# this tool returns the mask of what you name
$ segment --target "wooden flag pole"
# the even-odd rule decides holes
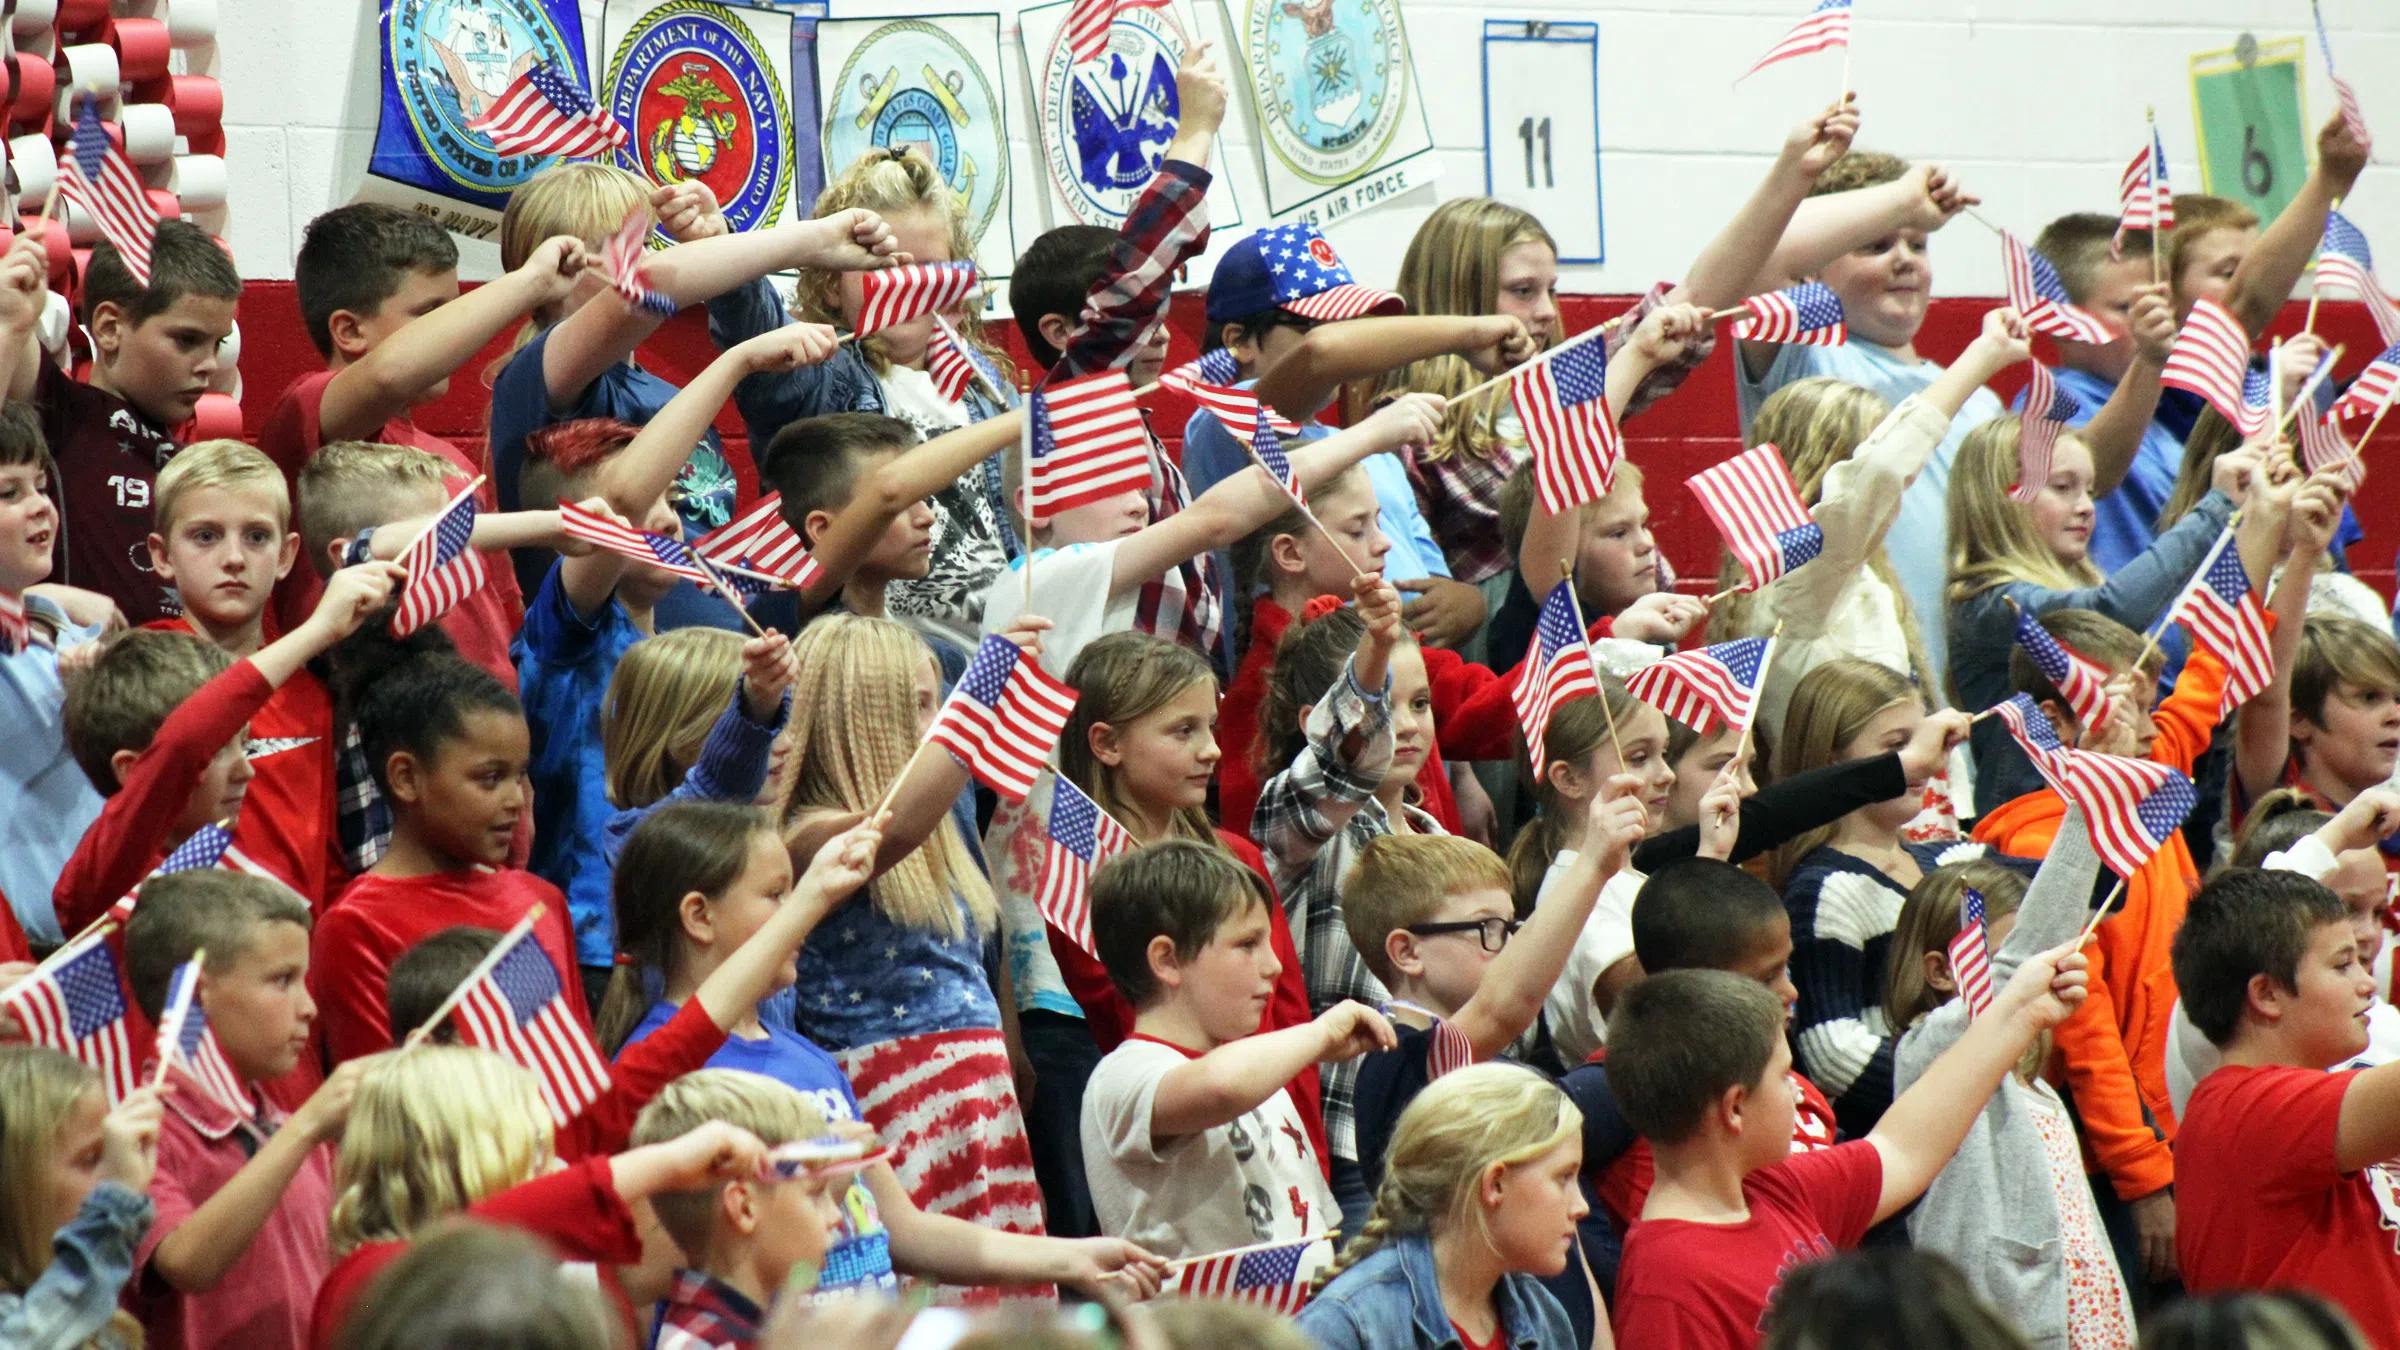
[[[2157,187],[2155,178],[2158,168],[2155,156],[2159,143],[2155,128],[2155,105],[2145,105],[2146,128],[2153,145],[2145,148],[2144,153],[2151,158],[2152,185],[2151,189],[2153,220],[2149,231],[2151,260],[2152,282],[2154,286],[2163,282],[2164,233],[2156,216]],[[2312,294],[2311,318],[2313,323],[2314,303]]]
[[[1498,375],[1473,386],[1448,400],[1449,406],[1455,408],[1466,400],[1493,388],[1504,385],[1520,373],[1567,350],[1613,331],[1633,312],[1629,310],[1594,327],[1565,340]]]
[[[409,1033],[402,1048],[415,1047],[428,1039],[448,1018],[474,983],[483,978],[521,941],[531,937],[533,927],[544,911],[542,903],[535,903],[512,929],[502,936],[489,953],[450,992],[427,1019]]]
[[[879,819],[888,812],[910,772],[927,747],[934,743],[928,740],[918,744],[866,819]]]
[[[2318,277],[2316,261],[2312,257],[2311,272],[2311,293],[2302,333],[2313,335],[2314,322],[2317,314],[2321,293]],[[2339,211],[2343,198],[2336,197],[2330,207],[2330,211]]]
[[[2074,948],[2078,951],[2095,937],[2097,928],[2126,890],[2128,881],[2120,877],[2116,885],[2082,930]]]
[[[1617,723],[1608,699],[1606,685],[1596,654],[1590,646],[1589,626],[1584,617],[1574,583],[1574,569],[1572,558],[1562,557],[1560,563],[1562,578],[1574,612],[1579,638],[1585,645],[1586,657],[1595,687],[1594,695],[1602,704],[1612,746],[1617,756],[1619,772],[1626,772],[1626,762]],[[1544,766],[1536,765],[1535,770],[1537,777],[1542,773]]]
[[[1356,577],[1367,576],[1366,572],[1324,525],[1300,496],[1288,489],[1266,465],[1252,442],[1247,447],[1251,461],[1292,503],[1343,559]]]

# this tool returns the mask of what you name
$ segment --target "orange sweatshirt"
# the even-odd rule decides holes
[[[2163,1072],[2176,991],[2169,948],[2198,878],[2195,862],[2178,830],[2127,883],[2121,907],[2102,923],[2086,953],[2090,963],[2089,997],[2054,1033],[2089,1151],[2123,1200],[2139,1199],[2172,1184],[2175,1119]],[[2157,734],[2149,759],[2189,774],[2216,726],[2227,673],[2222,660],[2197,645],[2170,695],[2152,714]],[[2045,856],[2063,820],[2065,805],[2055,791],[2045,788],[2004,803],[1978,822],[1973,837],[2001,852],[2020,857]]]

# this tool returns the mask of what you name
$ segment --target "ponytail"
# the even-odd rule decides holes
[[[703,801],[672,801],[653,810],[627,837],[613,871],[613,899],[616,923],[616,959],[594,1027],[601,1048],[612,1056],[624,1045],[654,1003],[653,977],[663,986],[683,949],[680,914],[683,898],[694,891],[715,901],[736,882],[747,864],[750,842],[757,834],[774,834],[772,823],[757,809],[746,805]]]
[[[1548,773],[1552,764],[1582,765],[1610,742],[1611,721],[1630,721],[1644,707],[1614,676],[1603,672],[1599,697],[1578,697],[1556,707],[1545,731],[1543,762],[1530,764],[1539,814],[1519,831],[1506,856],[1517,918],[1524,919],[1533,913],[1543,881],[1555,856],[1583,831],[1583,823],[1560,796]]]

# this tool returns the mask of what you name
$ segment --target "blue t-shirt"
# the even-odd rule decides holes
[[[1394,582],[1451,575],[1444,554],[1424,518],[1404,463],[1393,453],[1377,453],[1362,461],[1375,491],[1381,514],[1379,525],[1391,543],[1383,574]],[[1252,463],[1247,450],[1214,414],[1204,409],[1195,413],[1185,429],[1181,465],[1194,496]],[[1302,427],[1299,438],[1312,441],[1331,434],[1331,429],[1312,422]]]
[[[552,409],[542,370],[543,353],[551,330],[545,329],[517,352],[494,381],[489,435],[494,483],[502,511],[519,510],[518,483],[528,434],[557,423],[588,418],[612,418],[637,426],[646,425],[681,389],[631,361],[615,363],[593,380],[568,407]],[[671,495],[689,534],[699,534],[728,522],[735,501],[736,483],[714,427],[706,431],[676,480]]]
[[[576,614],[563,589],[561,566],[554,561],[527,610],[523,627],[510,650],[520,676],[520,696],[531,735],[532,755],[527,772],[534,791],[534,841],[527,868],[567,894],[580,965],[611,966],[615,952],[610,868],[605,851],[606,826],[617,810],[607,798],[601,723],[602,700],[621,656],[642,636],[613,596],[588,620]]]
[[[861,893],[822,920],[798,953],[796,1025],[813,1040],[835,1050],[856,1050],[908,1036],[966,1030],[997,1030],[1000,1026],[998,1007],[983,962],[984,943],[960,902],[959,913],[966,930],[955,938],[898,924],[883,913],[869,893]]]
[[[756,1041],[730,1035],[708,1061],[708,1067],[756,1073],[782,1083],[806,1096],[830,1124],[861,1120],[853,1089],[834,1058],[800,1035],[767,1023],[765,1038]],[[825,1257],[815,1291],[822,1295],[897,1291],[888,1236],[869,1188],[855,1179],[843,1199],[844,1217],[841,1230]],[[663,1026],[678,1009],[672,1002],[657,1001],[627,1039],[627,1046],[640,1041]]]

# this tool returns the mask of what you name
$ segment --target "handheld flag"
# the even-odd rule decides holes
[[[2200,643],[2222,660],[2228,673],[2220,710],[2220,717],[2266,688],[2272,679],[2274,663],[2263,611],[2235,545],[2235,527],[2228,526],[2167,614],[2166,622],[2182,622]]]
[[[1086,953],[1098,957],[1091,926],[1089,886],[1092,871],[1108,858],[1137,846],[1132,836],[1072,782],[1054,772],[1041,884],[1035,900],[1044,919],[1074,940]]]
[[[486,582],[482,557],[470,546],[478,507],[474,499],[477,483],[470,483],[417,535],[395,560],[407,574],[388,630],[394,638],[405,637],[445,614]]]
[[[1770,66],[1789,59],[1831,49],[1848,47],[1851,13],[1851,0],[1818,0],[1814,7],[1786,33],[1784,37],[1739,78],[1745,79]]]
[[[32,631],[22,595],[0,591],[0,655],[12,655],[26,650],[32,640]]]
[[[1125,372],[1114,370],[1042,387],[1028,396],[1024,421],[1027,515],[1038,520],[1130,490],[1147,490],[1152,481],[1148,435]]]
[[[1778,448],[1764,443],[1690,478],[1688,483],[1729,550],[1748,572],[1748,590],[1757,590],[1822,553],[1825,536],[1799,499]]]
[[[2371,134],[2364,121],[2363,113],[2352,86],[2336,73],[2328,36],[2320,6],[2312,0],[2312,14],[2327,75],[2335,92],[2338,106],[2349,133],[2363,147],[2372,147]]]
[[[1316,1275],[1333,1260],[1334,1246],[1330,1235],[1279,1244],[1265,1244],[1171,1262],[1165,1287],[1182,1296],[1255,1303],[1287,1316],[1295,1313],[1308,1302]]]
[[[854,335],[863,338],[882,329],[955,306],[976,289],[979,273],[971,261],[889,267],[861,274],[862,300]]]
[[[187,870],[215,867],[245,872],[287,884],[269,869],[249,858],[232,844],[233,831],[221,823],[211,823],[195,831],[179,845],[149,874],[150,878]],[[140,890],[139,886],[112,906],[106,917],[121,924],[130,916],[137,903]]]
[[[705,587],[715,587],[719,582],[694,559],[691,550],[679,540],[642,531],[570,503],[562,503],[559,507],[563,532],[569,537],[665,571]]]
[[[1194,360],[1164,372],[1159,378],[1158,385],[1192,394],[1201,385],[1228,387],[1237,384],[1241,378],[1239,362],[1230,349],[1220,347],[1204,353]]]
[[[2140,870],[2174,830],[2179,828],[2198,798],[2188,777],[2165,765],[2067,747],[2029,695],[2019,694],[1994,709],[2049,785],[2071,804],[2081,808],[2089,820],[2095,849],[2110,868],[2127,879]]]
[[[2317,258],[2316,285],[2344,288],[2356,294],[2366,305],[2378,329],[2380,340],[2389,345],[2400,344],[2400,306],[2382,290],[2374,269],[2371,247],[2363,231],[2337,211],[2329,211]]]
[[[555,155],[570,158],[598,158],[625,147],[629,135],[606,108],[597,106],[573,75],[552,62],[540,61],[521,74],[469,128],[484,134],[502,156]]]
[[[1962,898],[1959,933],[1949,944],[1948,953],[1953,983],[1968,1006],[1970,1019],[1988,1011],[1994,997],[1989,956],[1985,905],[1981,892],[1971,887],[1966,889]]]
[[[780,514],[780,493],[769,493],[746,512],[693,542],[691,551],[719,569],[733,568],[772,578],[789,589],[804,589],[819,580],[823,571],[799,536]]]
[[[1544,748],[1547,726],[1556,709],[1571,699],[1599,693],[1584,629],[1577,623],[1574,601],[1567,588],[1571,583],[1563,580],[1550,592],[1541,609],[1534,635],[1511,694],[1522,725],[1529,758],[1539,775],[1546,763]]]
[[[953,403],[961,400],[971,385],[981,376],[988,391],[997,394],[1003,383],[946,319],[937,314],[926,354],[926,369],[942,398]]]
[[[1261,415],[1267,418],[1269,427],[1280,436],[1298,435],[1300,428],[1257,398],[1254,391],[1203,383],[1192,383],[1185,388],[1200,407],[1212,413],[1236,437],[1249,437]]]
[[[1595,339],[1556,349],[1509,376],[1511,396],[1528,448],[1534,456],[1537,492],[1545,509],[1557,515],[1608,493],[1622,449],[1618,427],[1606,400],[1605,373],[1607,358],[1603,342]]]
[[[103,927],[75,940],[40,964],[31,975],[0,994],[0,1008],[15,1018],[32,1043],[67,1053],[98,1071],[111,1104],[121,1100],[140,1085],[128,1027],[129,1007],[123,995],[118,964],[106,941],[109,929]]]
[[[2173,195],[2169,181],[2162,140],[2152,124],[2150,146],[2137,153],[2120,178],[2120,221],[2111,242],[2111,259],[2122,259],[2121,244],[2126,233],[2138,230],[2152,233],[2154,251],[2164,245],[2160,236],[2174,225]]]
[[[663,293],[650,288],[642,279],[641,270],[653,222],[645,211],[635,210],[603,248],[603,269],[613,288],[628,304],[645,313],[662,318],[670,318],[678,311],[675,302]]]
[[[99,113],[97,97],[79,97],[67,153],[58,167],[57,193],[91,216],[139,286],[149,286],[151,250],[159,218],[144,185],[123,152],[109,137]]]
[[[1035,658],[1004,637],[986,636],[935,721],[927,739],[955,755],[975,776],[1011,802],[1022,802],[1043,769],[1077,700],[1076,691],[1043,671]]]
[[[2195,302],[2163,367],[2161,384],[2199,395],[2246,436],[2262,429],[2265,419],[2264,399],[2255,409],[2249,403],[2251,338],[2242,323],[2214,300],[2203,297]],[[2264,393],[2263,383],[2255,391]]]
[[[2026,652],[2038,672],[2056,688],[2078,720],[2088,728],[2106,721],[2111,709],[2111,699],[2106,689],[2107,673],[2057,640],[2039,622],[2034,615],[2018,607],[2015,616],[2015,644]]]
[[[2113,342],[2118,335],[2093,314],[2072,303],[2063,280],[2049,260],[2028,248],[2010,232],[1999,231],[2003,254],[2004,287],[2008,305],[2017,310],[2029,329],[2063,339],[2098,344]]]
[[[2020,420],[2019,473],[2010,495],[2014,500],[2029,503],[2037,497],[2050,476],[2057,438],[2069,420],[2081,413],[2081,400],[2061,389],[2049,369],[2037,361],[2030,363],[2030,379]]]
[[[1741,304],[1747,313],[1736,321],[1733,334],[1738,340],[1805,345],[1838,346],[1847,341],[1844,309],[1837,293],[1821,282],[1808,282],[1778,291],[1750,297]]]
[[[203,1092],[240,1118],[254,1114],[248,1095],[208,1024],[204,1009],[196,1002],[205,952],[195,951],[193,958],[173,970],[158,1029],[156,1051],[162,1074],[167,1064],[179,1062]]]
[[[1061,39],[1067,47],[1072,61],[1078,63],[1096,60],[1106,53],[1108,33],[1120,8],[1164,7],[1164,0],[1074,0],[1067,16]]]
[[[1749,723],[1764,671],[1769,638],[1748,638],[1678,653],[1644,667],[1625,680],[1628,691],[1669,718],[1706,735],[1719,716],[1737,729]]]
[[[2391,403],[2396,392],[2400,392],[2400,344],[2394,344],[2375,357],[2356,377],[2327,415],[2331,420],[2359,417],[2373,418]]]
[[[459,1040],[497,1053],[535,1074],[545,1103],[557,1124],[571,1120],[610,1087],[610,1073],[587,1028],[575,1014],[551,958],[532,933],[538,909],[519,921],[454,997]]]

